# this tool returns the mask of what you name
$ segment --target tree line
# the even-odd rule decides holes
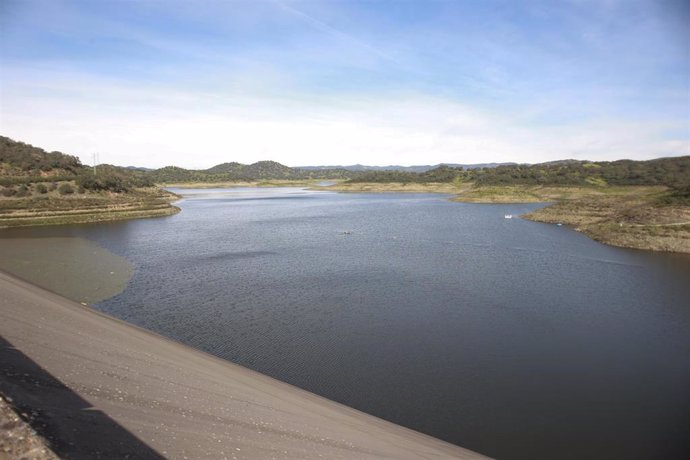
[[[570,160],[530,165],[503,165],[489,168],[467,169],[443,166],[421,173],[393,171],[377,171],[365,172],[350,180],[350,182],[376,182],[429,183],[471,182],[477,185],[549,185],[560,186],[633,185],[662,185],[680,189],[690,185],[690,156],[684,156],[643,161],[623,160],[608,162],[595,162]]]

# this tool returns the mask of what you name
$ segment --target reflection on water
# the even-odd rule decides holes
[[[451,203],[442,196],[419,194],[342,194],[294,189],[174,190],[187,198],[178,203],[183,212],[166,218],[49,229],[13,230],[20,234],[84,236],[133,262],[136,272],[125,292],[98,305],[102,310],[230,360],[387,419],[498,458],[511,459],[558,458],[683,458],[690,402],[687,390],[690,386],[690,260],[685,256],[619,249],[602,245],[566,228],[503,217],[507,214],[520,215],[540,205],[486,205]]]

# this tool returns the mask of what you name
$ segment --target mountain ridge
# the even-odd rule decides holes
[[[491,168],[501,166],[515,166],[519,163],[511,162],[493,162],[489,163],[478,163],[470,164],[448,163],[441,163],[433,165],[413,165],[409,166],[395,165],[380,166],[376,165],[364,165],[360,164],[331,166],[297,166],[296,169],[311,170],[318,170],[341,169],[357,172],[366,171],[397,171],[421,173],[444,166],[448,167],[470,169],[474,169]]]

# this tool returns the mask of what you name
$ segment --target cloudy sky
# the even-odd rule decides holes
[[[45,148],[79,155],[86,164],[97,151],[101,161],[120,165],[206,167],[225,161],[252,162],[269,158],[289,165],[474,163],[494,161],[538,162],[566,158],[605,160],[625,158],[640,159],[690,154],[690,3],[681,0],[457,1],[402,0],[264,1],[121,1],[1,0],[0,5],[0,134]]]

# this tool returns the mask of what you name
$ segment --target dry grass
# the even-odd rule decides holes
[[[658,204],[659,192],[656,188],[629,187],[625,192],[606,195],[585,195],[577,199],[560,201],[552,205],[535,211],[522,217],[536,221],[550,223],[560,223],[568,225],[598,241],[615,246],[662,251],[690,253],[690,207],[681,205],[662,205]]]
[[[513,186],[492,186],[470,187],[457,196],[453,201],[485,203],[518,203],[541,202],[554,202],[566,200],[577,200],[589,197],[603,197],[637,195],[649,195],[665,191],[666,187],[639,187],[635,186],[619,187],[598,187],[564,186],[517,185]]]

